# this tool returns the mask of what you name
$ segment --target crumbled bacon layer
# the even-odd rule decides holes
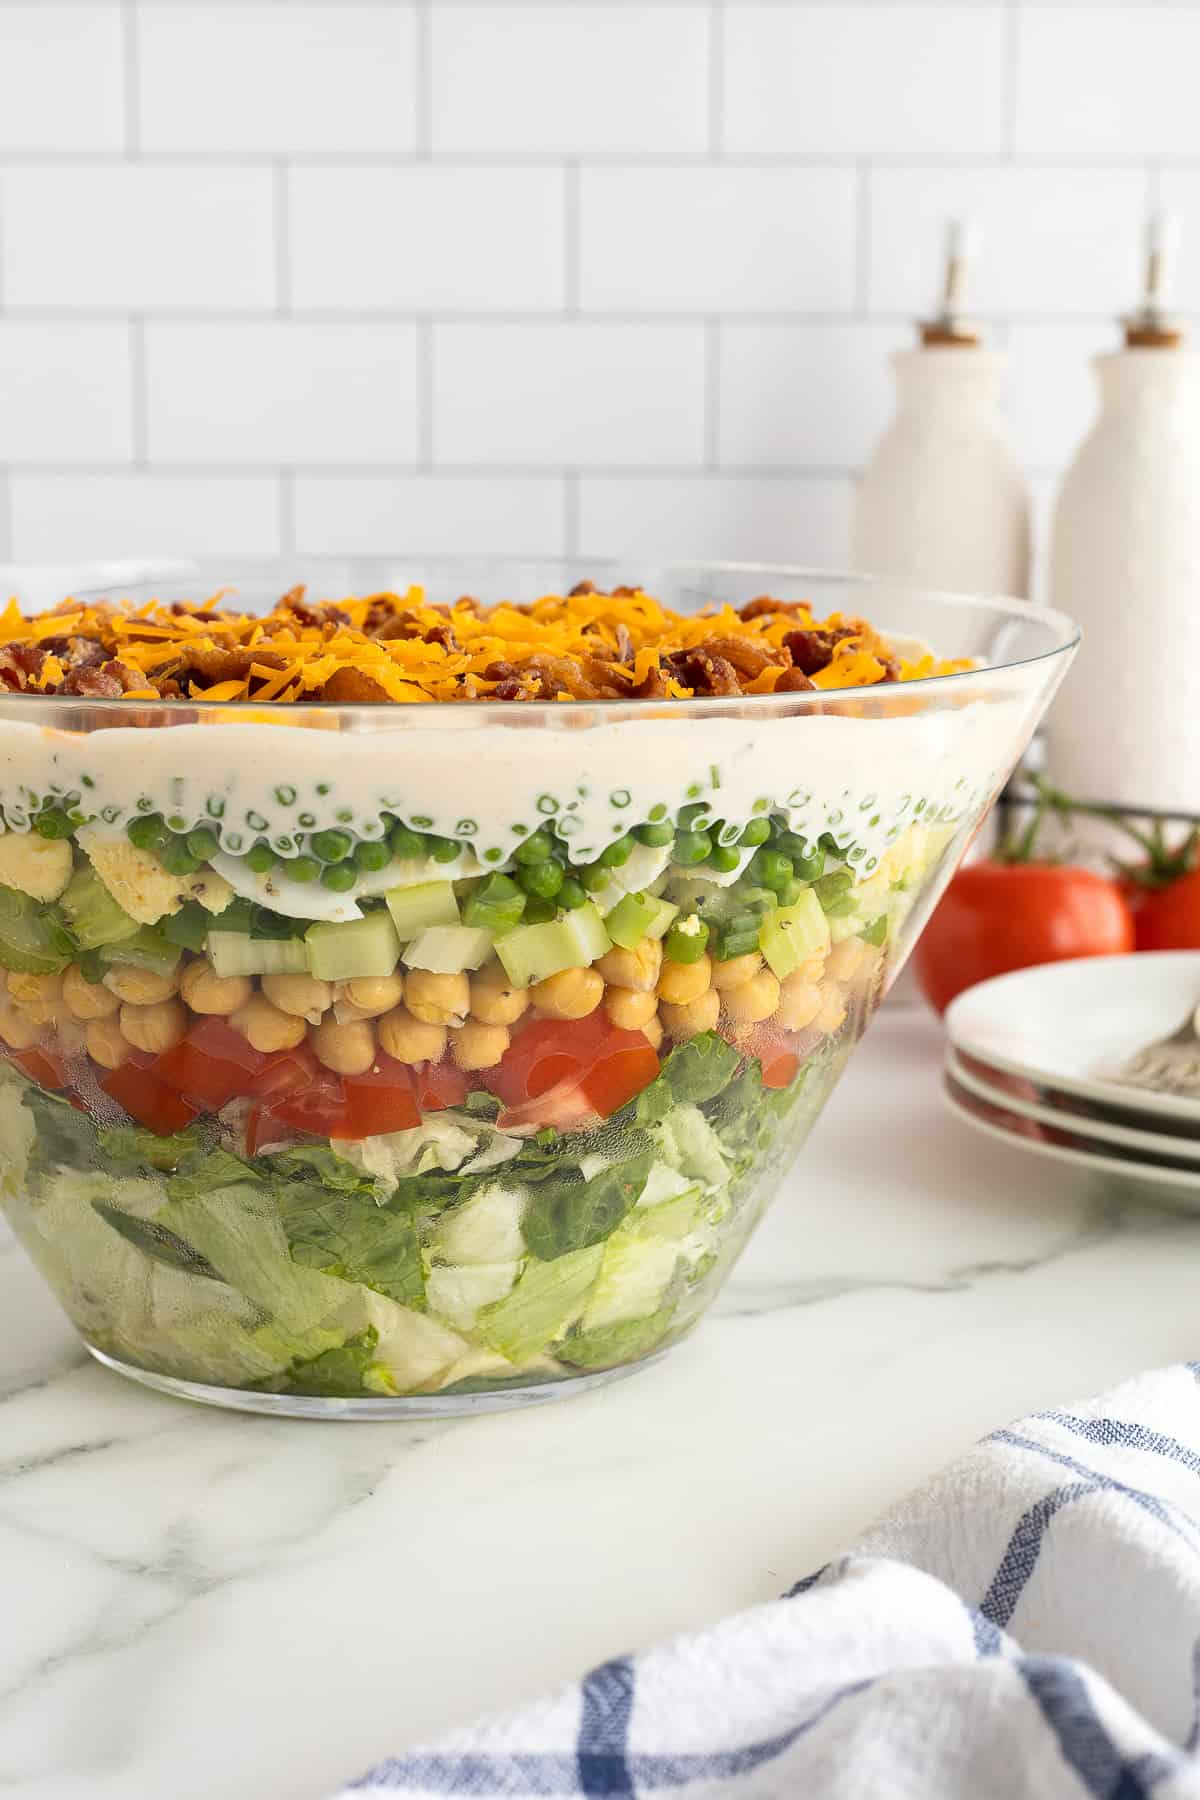
[[[601,593],[586,582],[566,596],[551,595],[528,605],[484,605],[466,596],[451,606],[429,603],[421,589],[313,604],[295,587],[264,616],[227,609],[220,593],[206,604],[82,605],[68,600],[53,611],[26,618],[12,601],[0,619],[0,685],[9,690],[108,698],[354,703],[492,700],[513,702],[637,698],[660,700],[860,687],[951,672],[966,664],[897,659],[885,639],[865,620],[834,615],[818,623],[806,604],[759,597],[737,611],[725,606],[690,615],[673,612],[636,587]]]

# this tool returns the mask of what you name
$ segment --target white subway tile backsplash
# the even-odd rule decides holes
[[[870,182],[871,227],[868,298],[871,310],[928,316],[936,303],[948,218],[967,215],[977,224],[979,244],[971,277],[968,310],[991,316],[1006,312],[1099,313],[1129,304],[1136,280],[1141,227],[1147,204],[1146,173],[1134,168],[1079,169],[1069,166],[986,166],[874,168]]]
[[[606,555],[789,562],[834,567],[846,567],[853,485],[849,479],[770,476],[749,477],[702,475],[682,477],[584,476],[581,482],[579,552],[586,557]]]
[[[267,169],[115,164],[90,166],[12,166],[0,178],[0,240],[5,304],[12,308],[65,307],[73,310],[232,307],[271,308],[276,299],[272,179]]]
[[[26,0],[24,4],[0,5],[0,152],[121,150],[125,132],[121,10],[119,4],[45,4],[43,0]]]
[[[400,324],[265,322],[239,323],[151,323],[146,331],[149,458],[154,463],[329,465],[412,462],[418,451],[417,348],[416,327]]]
[[[705,148],[709,108],[708,8],[701,4],[598,4],[583,0],[568,5],[526,4],[440,4],[431,10],[432,56],[431,109],[434,150],[557,153],[698,151]]]
[[[109,463],[129,461],[133,453],[132,383],[129,328],[123,323],[50,323],[0,320],[0,463]]]
[[[881,435],[894,409],[889,357],[894,350],[911,345],[912,331],[900,327],[852,323],[833,325],[726,325],[722,328],[720,354],[719,462],[723,465],[860,468]]]
[[[561,306],[564,297],[565,179],[562,170],[521,167],[447,167],[427,164],[393,168],[302,167],[291,173],[291,237],[292,304],[297,308],[532,309]]]
[[[303,0],[284,5],[245,0],[233,5],[190,0],[163,5],[151,2],[138,7],[141,135],[146,149],[324,153],[402,151],[414,147],[416,111],[416,37],[413,7],[404,0],[361,5],[352,0]]]
[[[836,153],[997,152],[1005,147],[1004,7],[996,5],[835,4],[740,4],[729,7],[725,17],[725,146],[729,151]]]
[[[1196,70],[1200,57],[1200,10],[1189,4],[1081,6],[1048,5],[1022,9],[1019,14],[1019,69],[1015,116],[1015,145],[1023,153],[1065,152],[1075,155],[1196,155],[1200,122],[1196,99]]]
[[[295,486],[295,550],[305,554],[394,554],[431,555],[483,554],[527,556],[562,552],[565,521],[564,486],[562,477],[436,476],[396,475],[380,476],[299,476]]]
[[[1081,325],[1056,323],[1014,325],[1009,332],[1010,379],[1009,384],[1012,437],[1018,456],[1027,469],[1043,471],[1061,470],[1074,454],[1097,413],[1098,397],[1092,361],[1097,354],[1117,348],[1120,337],[1114,324],[1098,323]]]
[[[1090,355],[1117,342],[1115,317],[1136,299],[1144,209],[1167,204],[1185,221],[1177,304],[1200,316],[1200,4],[1195,0],[273,0],[0,0],[0,531],[22,556],[180,554],[483,552],[522,555],[573,547],[844,562],[852,481],[892,412],[889,353],[937,303],[947,217],[968,214],[981,226],[968,306],[1010,355],[1011,429],[1021,458],[1045,491],[1081,439],[1094,409]]]
[[[581,180],[581,303],[586,310],[836,311],[854,303],[856,178],[850,168],[705,167],[688,168],[585,168]]]
[[[606,324],[584,323],[467,325],[447,324],[435,326],[433,352],[433,445],[436,462],[585,466],[685,465],[702,459],[704,426],[704,335],[699,325]]]
[[[10,499],[13,558],[26,561],[140,557],[209,557],[216,547],[225,556],[269,556],[279,552],[279,480],[275,475],[235,476],[173,476],[135,472],[70,475],[14,471]]]

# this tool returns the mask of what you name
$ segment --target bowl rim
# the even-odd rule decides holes
[[[969,594],[885,574],[797,564],[714,559],[644,558],[656,577],[691,573],[833,584],[864,593],[887,591],[899,598],[916,598],[949,608],[985,607],[1015,623],[1042,625],[1056,640],[1031,654],[903,684],[869,684],[835,689],[749,695],[705,695],[670,701],[621,696],[513,703],[483,700],[349,702],[313,701],[298,709],[294,702],[243,700],[206,703],[203,697],[138,699],[15,691],[0,694],[1,719],[10,703],[39,703],[55,710],[109,709],[190,714],[203,710],[249,722],[265,713],[279,717],[308,718],[318,713],[378,723],[383,717],[408,718],[412,725],[449,715],[489,722],[497,716],[513,724],[615,709],[661,717],[668,711],[714,715],[751,708],[767,717],[818,712],[834,701],[897,692],[937,695],[964,681],[975,681],[1071,656],[1083,638],[1078,622],[1059,610],[1007,595]],[[411,555],[412,563],[426,570],[553,569],[575,566],[606,574],[627,569],[628,558],[566,555]],[[237,568],[222,581],[226,588],[290,571],[403,562],[402,554],[349,553],[338,556],[239,558]],[[211,565],[198,559],[165,575],[80,589],[67,598],[85,601],[111,596],[114,586],[184,585],[204,578]]]

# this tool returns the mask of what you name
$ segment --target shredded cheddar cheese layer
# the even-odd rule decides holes
[[[182,699],[206,702],[423,702],[471,700],[533,701],[614,698],[687,699],[700,695],[768,693],[861,687],[957,672],[969,663],[896,656],[884,637],[864,620],[834,614],[818,622],[807,605],[761,597],[737,611],[727,605],[688,615],[672,611],[638,588],[601,593],[586,584],[566,595],[548,595],[527,606],[460,599],[452,605],[431,604],[421,588],[311,605],[296,588],[262,616],[227,609],[219,593],[202,606],[64,603],[52,612],[26,617],[12,601],[0,617],[0,678],[10,690],[135,699]]]

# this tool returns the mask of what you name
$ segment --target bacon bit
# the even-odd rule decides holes
[[[637,587],[601,592],[583,582],[570,595],[549,595],[523,607],[505,602],[489,608],[466,596],[449,606],[430,604],[421,588],[313,603],[296,587],[263,617],[235,612],[232,592],[219,593],[203,604],[82,605],[74,600],[27,620],[13,601],[0,614],[0,685],[13,691],[183,697],[202,703],[413,703],[480,698],[507,701],[628,698],[684,700],[697,696],[801,692],[806,678],[827,689],[950,673],[969,664],[937,662],[929,655],[898,662],[886,641],[862,620],[833,616],[818,623],[805,603],[759,597],[738,612],[726,604],[691,616],[674,613]]]

